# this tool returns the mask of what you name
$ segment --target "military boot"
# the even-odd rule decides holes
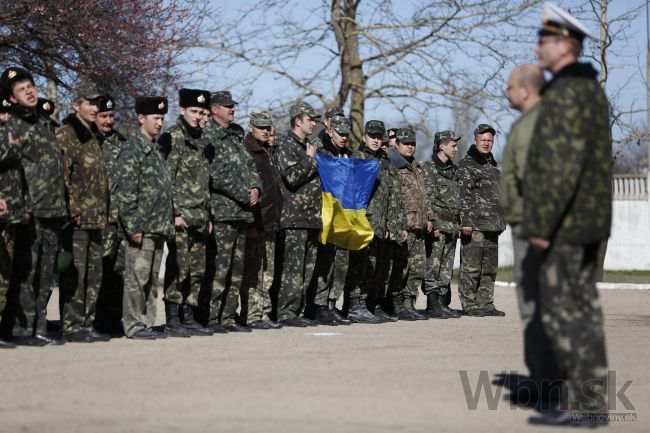
[[[433,293],[427,295],[427,304],[426,311],[429,317],[439,319],[447,319],[448,315],[444,312],[440,304],[440,300],[437,294]]]
[[[170,336],[175,337],[190,337],[190,333],[182,324],[179,317],[179,305],[171,302],[165,302],[165,308],[166,322],[164,327],[164,331]]]
[[[344,317],[339,311],[336,307],[336,300],[328,300],[328,309],[333,316],[336,320],[338,324],[343,325],[351,325],[353,322],[349,319]]]
[[[414,296],[405,295],[404,302],[405,309],[407,309],[414,316],[416,320],[428,320],[429,318],[428,314],[423,314],[418,311],[415,309],[415,305],[416,297]]]
[[[402,294],[398,294],[393,297],[393,311],[396,316],[399,320],[409,321],[413,321],[418,320],[412,313],[410,310],[405,307],[405,296]]]
[[[445,312],[448,318],[460,318],[461,316],[460,314],[450,308],[449,308],[446,295],[437,295],[439,303],[443,312]]]
[[[374,315],[366,308],[365,303],[360,299],[350,299],[350,306],[348,312],[347,318],[351,320],[355,323],[366,323],[373,324],[384,323],[384,320]]]
[[[338,322],[332,310],[329,310],[327,306],[321,305],[315,305],[314,310],[314,316],[315,320],[324,325],[333,326],[337,326]]]
[[[204,327],[194,319],[194,314],[193,307],[184,303],[181,308],[182,316],[182,325],[188,330],[191,335],[200,336],[211,336],[214,332],[210,329]]]

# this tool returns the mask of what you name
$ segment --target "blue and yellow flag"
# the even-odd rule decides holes
[[[351,250],[359,250],[367,246],[375,235],[366,216],[366,210],[379,170],[379,160],[365,160],[357,158],[336,158],[317,153],[316,158],[322,185],[322,213],[323,227],[319,239],[322,244],[329,243]]]

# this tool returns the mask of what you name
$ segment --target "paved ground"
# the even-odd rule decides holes
[[[534,430],[525,423],[532,411],[510,406],[504,388],[497,410],[489,410],[487,400],[482,396],[475,411],[468,408],[458,370],[466,370],[473,390],[482,369],[492,377],[507,369],[525,373],[522,358],[521,332],[513,289],[498,288],[497,305],[509,313],[506,318],[473,318],[345,327],[320,327],[183,339],[138,342],[121,339],[88,345],[74,344],[40,349],[22,348],[0,352],[0,432],[121,432],[329,432],[517,432]],[[636,407],[637,422],[615,423],[600,431],[643,432],[650,431],[650,370],[647,363],[650,358],[650,290],[603,290],[610,367],[617,372],[618,389],[628,379],[633,382],[626,394]],[[617,411],[628,412],[618,404]]]

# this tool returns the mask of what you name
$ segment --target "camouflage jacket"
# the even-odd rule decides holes
[[[434,215],[433,228],[442,232],[450,234],[458,233],[460,218],[459,193],[457,174],[457,166],[450,160],[446,163],[442,162],[434,152],[431,159],[423,163],[422,165],[429,204]]]
[[[416,160],[410,162],[397,152],[395,148],[390,148],[388,152],[388,156],[391,162],[396,169],[399,177],[401,188],[401,197],[406,219],[406,229],[410,231],[426,230],[427,221],[435,219],[428,203],[422,167]]]
[[[471,227],[476,230],[501,232],[505,229],[505,225],[500,214],[498,194],[499,182],[499,170],[491,152],[486,158],[472,145],[465,156],[458,165],[458,183],[460,194],[460,223],[462,227]]]
[[[399,178],[396,168],[391,164],[387,157],[382,151],[374,152],[363,146],[360,151],[362,159],[377,159],[380,161],[379,172],[371,195],[369,201],[366,215],[372,227],[376,237],[381,239],[386,238],[386,232],[389,239],[397,240],[401,242],[401,231],[406,229],[406,225],[405,214],[401,198]]]
[[[254,210],[249,204],[250,190],[256,188],[262,193],[262,185],[254,161],[243,145],[244,129],[236,124],[231,124],[226,130],[211,119],[205,127],[204,134],[208,134],[210,143],[214,148],[214,159],[210,167],[210,205],[215,222],[241,222],[252,223],[254,219]]]
[[[7,211],[5,215],[0,218],[0,223],[4,222],[12,224],[21,222],[23,217],[24,199],[22,172],[20,163],[22,155],[22,151],[19,147],[9,143],[8,136],[9,131],[3,122],[0,122],[0,197],[6,201],[7,205]]]
[[[136,233],[155,234],[165,236],[174,234],[171,182],[164,159],[157,149],[157,145],[149,141],[141,132],[137,130],[127,141],[118,159],[117,182],[117,200],[120,220],[128,236]]]
[[[69,216],[74,217],[80,215],[81,219],[80,229],[101,229],[105,227],[108,214],[108,183],[100,145],[96,133],[96,125],[92,123],[92,129],[88,129],[73,112],[63,121],[64,125],[56,132],[56,140],[64,155],[64,178],[66,186]]]
[[[520,116],[512,126],[504,152],[502,164],[502,169],[499,187],[499,205],[505,222],[511,225],[513,234],[519,237],[521,236],[521,223],[523,216],[523,194],[522,183],[525,175],[527,158],[532,139],[535,126],[540,110],[541,105],[538,103]]]
[[[291,130],[287,135],[278,138],[275,144],[276,149],[273,156],[275,162],[282,180],[281,186],[284,202],[280,225],[281,228],[322,229],[322,189],[316,160],[306,154],[306,143],[299,139]]]
[[[538,237],[570,244],[584,244],[598,242],[609,238],[612,212],[611,175],[612,171],[611,136],[608,101],[596,79],[597,73],[591,65],[575,63],[567,66],[556,74],[545,89],[541,107],[534,134],[536,144],[529,149],[526,173],[523,181],[524,209],[522,224],[522,232],[524,237]]]
[[[108,198],[109,204],[109,216],[114,223],[118,222],[118,208],[116,199],[117,183],[117,167],[118,159],[126,141],[126,137],[117,131],[113,130],[110,134],[104,135],[100,133],[99,137],[101,145],[104,164],[107,176],[109,194]]]
[[[61,218],[67,216],[64,177],[63,155],[56,143],[56,139],[51,129],[49,120],[41,116],[37,112],[20,107],[16,107],[7,124],[7,128],[12,131],[14,137],[20,139],[22,143],[22,154],[21,163],[26,186],[25,199],[25,211],[39,218]]]
[[[201,128],[191,128],[180,115],[175,125],[168,129],[159,139],[159,143],[169,142],[169,145],[162,144],[170,149],[167,158],[167,164],[171,182],[174,211],[175,216],[182,216],[188,226],[199,231],[206,231],[210,215],[209,166],[203,153],[203,147],[199,140],[202,134]]]
[[[273,149],[267,144],[260,142],[249,132],[244,139],[244,146],[254,159],[264,190],[260,198],[258,205],[255,206],[255,226],[258,230],[271,233],[278,231],[283,204],[282,193],[280,187],[280,180],[277,168],[272,158],[272,153]]]

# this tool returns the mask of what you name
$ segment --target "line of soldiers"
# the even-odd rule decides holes
[[[54,102],[39,99],[30,72],[14,66],[1,75],[3,117],[0,132],[0,251],[2,258],[0,293],[3,330],[2,347],[104,341],[121,332],[133,339],[200,336],[293,326],[342,325],[461,317],[460,312],[449,308],[452,269],[457,239],[461,239],[460,301],[467,316],[504,316],[492,302],[497,265],[497,237],[505,229],[497,208],[499,172],[491,152],[495,130],[483,123],[474,130],[475,142],[457,168],[453,161],[460,138],[452,131],[437,132],[432,160],[420,164],[414,159],[416,136],[412,128],[386,130],[382,120],[367,121],[361,146],[350,146],[351,123],[338,106],[324,112],[323,129],[314,136],[318,116],[311,105],[301,101],[289,109],[290,130],[276,140],[274,122],[269,111],[252,111],[247,131],[234,122],[236,103],[229,91],[179,90],[180,115],[173,126],[161,133],[169,101],[163,97],[136,97],[135,107],[139,129],[127,139],[114,128],[115,101],[90,82],[83,82],[72,91],[72,111],[60,125],[50,118]],[[315,153],[341,158],[379,159],[379,173],[366,212],[375,235],[370,245],[357,252],[316,241],[321,227],[322,191]],[[62,339],[47,334],[46,308],[58,266]],[[166,246],[163,288],[165,329],[154,328],[158,278]],[[419,290],[427,295],[426,312],[414,309]],[[343,294],[343,309],[336,307]]]

